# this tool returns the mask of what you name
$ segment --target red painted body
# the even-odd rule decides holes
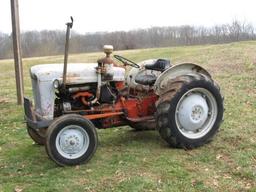
[[[101,104],[90,108],[90,103],[86,100],[93,95],[89,92],[79,92],[71,96],[75,99],[80,99],[84,106],[86,106],[90,109],[82,110],[83,116],[88,119],[92,121],[96,124],[98,128],[106,128],[123,125],[128,124],[130,120],[130,122],[141,122],[147,119],[152,119],[155,112],[156,111],[155,104],[158,98],[158,97],[154,92],[150,91],[143,93],[143,96],[139,96],[139,92],[131,89],[128,95],[130,96],[120,96],[114,104]],[[124,82],[116,82],[116,87],[118,91],[125,89]],[[78,111],[72,111],[75,112],[80,112]]]
[[[137,122],[142,121],[146,118],[151,117],[153,116],[155,111],[156,111],[155,104],[155,103],[158,98],[158,96],[153,93],[152,93],[147,96],[141,97],[143,98],[137,97],[130,97],[126,98],[124,97],[120,97],[115,104],[102,104],[98,106],[93,107],[93,108],[88,110],[84,110],[85,114],[84,117],[91,120],[95,122],[96,121],[98,125],[99,128],[107,128],[122,125],[127,124],[127,121]],[[80,95],[81,96],[85,96],[89,95],[85,92],[86,93],[82,93],[76,94],[76,96]],[[81,97],[81,100],[83,100],[83,97]]]
[[[97,112],[99,113],[92,115],[85,115],[85,117],[92,120],[92,117],[94,117],[93,119],[98,121],[99,123],[100,121],[101,128],[107,128],[127,124],[127,121],[137,122],[141,121],[146,117],[153,116],[154,113],[156,109],[155,107],[155,103],[158,97],[155,95],[150,95],[140,99],[138,98],[130,98],[124,99],[126,98],[122,97],[113,105],[109,104],[106,105],[102,105],[94,109],[99,111]]]

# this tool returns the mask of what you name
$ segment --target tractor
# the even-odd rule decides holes
[[[70,32],[73,25],[73,20],[67,24],[64,64],[46,64],[33,66],[30,70],[34,100],[34,104],[29,98],[24,97],[24,108],[28,134],[37,143],[45,146],[48,156],[60,166],[76,165],[88,162],[96,151],[98,140],[96,128],[101,129],[127,125],[137,130],[155,130],[159,132],[161,138],[167,142],[170,146],[179,148],[190,149],[201,146],[209,142],[217,132],[223,119],[223,97],[218,86],[209,73],[201,66],[191,63],[185,63],[173,66],[169,60],[160,58],[147,60],[137,63],[119,55],[112,56],[113,46],[105,44],[104,49],[106,56],[93,63],[67,63]],[[127,70],[125,66],[129,66]]]

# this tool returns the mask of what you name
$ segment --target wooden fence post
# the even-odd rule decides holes
[[[14,57],[15,69],[16,84],[17,98],[17,104],[19,105],[23,104],[24,89],[23,82],[23,70],[21,54],[20,35],[19,15],[19,13],[18,0],[11,0],[11,8],[12,24],[12,28],[13,48]]]

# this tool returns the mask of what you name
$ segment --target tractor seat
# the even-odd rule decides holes
[[[159,71],[163,72],[164,71],[168,68],[171,67],[170,60],[162,59],[158,59],[153,63],[147,64],[145,65],[145,69]]]
[[[135,78],[135,82],[139,84],[152,86],[152,84],[153,86],[157,78],[154,74],[146,74],[144,75],[137,75]]]

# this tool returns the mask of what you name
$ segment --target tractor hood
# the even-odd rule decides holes
[[[97,76],[96,71],[97,63],[80,63],[70,64],[70,62],[67,66],[67,84],[77,84],[86,83],[97,82]],[[63,71],[63,64],[41,64],[43,65],[38,65],[31,67],[30,71],[31,75],[31,78],[40,82],[45,82],[49,81],[52,82],[56,79],[62,81]],[[124,81],[125,71],[126,70],[120,67],[115,67],[113,68],[114,72],[113,81]]]

